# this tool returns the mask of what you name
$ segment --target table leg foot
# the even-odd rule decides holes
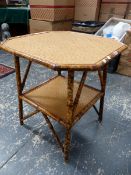
[[[20,125],[24,125],[24,122],[22,121],[20,121]]]
[[[21,99],[19,99],[19,115],[20,125],[23,125],[24,124],[23,117],[23,103]]]
[[[100,100],[100,104],[99,115],[98,121],[101,123],[103,119],[103,114],[104,102],[104,98],[103,96]]]
[[[64,158],[65,162],[68,162],[69,158],[70,142],[70,136],[71,138],[70,134],[71,136],[70,131],[68,128],[66,131],[65,141],[64,148]]]

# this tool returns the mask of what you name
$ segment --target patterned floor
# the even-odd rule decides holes
[[[70,162],[67,164],[64,163],[62,154],[51,134],[41,114],[39,114],[35,117],[27,120],[24,126],[20,126],[18,118],[17,97],[15,75],[14,73],[0,80],[0,175],[131,175],[131,78],[115,74],[108,74],[106,94],[105,102],[104,119],[101,126],[97,121],[97,116],[94,110],[92,109],[88,112],[72,130],[72,144],[70,158]],[[49,78],[49,76],[55,73],[36,64],[33,64],[26,87],[28,88]],[[12,57],[11,55],[0,52],[0,63],[6,64],[9,66],[14,66]],[[96,85],[98,81],[96,74],[94,73],[90,75],[88,80],[89,84]],[[54,125],[61,138],[64,138],[64,129],[54,121]],[[27,62],[24,59],[21,63],[22,67],[21,71],[23,71]],[[25,103],[24,108],[27,113],[31,108]],[[76,74],[76,79],[80,79],[80,73]]]

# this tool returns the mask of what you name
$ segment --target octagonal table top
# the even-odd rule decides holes
[[[43,32],[34,34],[30,34],[22,36],[11,38],[0,44],[0,48],[6,51],[15,55],[23,57],[32,61],[34,61],[39,63],[52,69],[57,70],[61,69],[64,70],[68,69],[83,70],[85,69],[90,70],[94,70],[99,69],[102,65],[107,64],[108,61],[114,58],[114,56],[121,52],[127,48],[127,46],[120,42],[115,40],[87,34],[68,31],[53,31],[49,32]]]

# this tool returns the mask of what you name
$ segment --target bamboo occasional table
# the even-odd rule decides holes
[[[117,54],[121,52],[126,49],[125,45],[112,39],[108,39],[96,36],[73,32],[41,32],[43,33],[32,34],[19,37],[12,38],[0,44],[0,48],[14,55],[15,64],[16,70],[16,76],[18,92],[19,108],[19,112],[20,124],[23,125],[25,119],[30,117],[39,112],[42,113],[47,123],[64,154],[65,160],[68,160],[69,149],[70,145],[70,141],[71,129],[74,125],[83,115],[87,111],[93,106],[99,117],[98,119],[101,123],[102,119],[104,100],[107,72],[107,65],[110,60]],[[25,83],[31,66],[32,61],[38,63],[58,72],[58,76],[54,77],[40,85],[26,92],[23,92]],[[100,80],[101,89],[97,89],[84,84],[87,76],[87,71],[98,71],[98,75]],[[65,127],[66,131],[65,136],[65,141],[63,145],[60,140],[54,128],[49,119],[50,117],[57,121]],[[23,80],[21,80],[20,67],[19,57],[23,57],[29,61]],[[36,110],[24,117],[23,110],[23,100],[33,106]],[[80,82],[74,81],[74,71],[84,71]],[[63,70],[69,72],[67,77],[62,76],[61,73]],[[100,105],[99,110],[95,107],[95,103],[100,99]]]

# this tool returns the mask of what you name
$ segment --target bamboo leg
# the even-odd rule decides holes
[[[45,119],[47,123],[55,138],[60,147],[61,147],[62,151],[64,151],[63,145],[62,144],[54,128],[49,119],[46,115],[42,113],[44,118],[45,118]]]
[[[22,88],[22,92],[23,91],[27,77],[32,63],[30,60],[26,69],[25,74],[23,80],[21,84]]]
[[[104,96],[100,99],[100,103],[99,114],[99,119],[98,119],[100,123],[101,123],[103,119],[103,115],[104,101]]]
[[[23,120],[25,120],[31,117],[32,117],[36,114],[40,112],[41,111],[36,110],[34,111],[29,113],[25,116],[23,116]]]
[[[94,110],[95,110],[99,117],[99,112],[95,105],[93,105]]]
[[[66,131],[65,141],[64,148],[64,158],[65,162],[67,162],[69,158],[69,151],[70,147],[71,135],[71,131],[72,130],[68,129]]]
[[[74,100],[73,107],[73,116],[77,108],[79,101],[82,90],[87,76],[87,71],[84,71],[82,77],[77,91],[76,96]]]
[[[103,83],[101,83],[102,89],[102,91],[104,94],[101,98],[100,101],[99,116],[99,120],[98,118],[99,122],[102,122],[103,118],[103,114],[104,102],[105,92],[106,86],[107,70],[107,65],[106,65],[103,70],[103,74],[101,82]],[[100,78],[101,78],[101,77],[100,76]]]
[[[21,82],[20,67],[20,63],[19,58],[20,57],[16,56],[14,58],[16,72],[16,76],[17,86],[18,96],[18,100],[19,114],[20,124],[23,125],[24,124],[23,121],[23,103],[21,97],[20,99],[20,95],[22,95],[22,89]]]
[[[71,138],[70,140],[71,134],[71,130],[73,119],[73,93],[74,77],[74,71],[68,71],[68,82],[67,97],[67,105],[68,109],[67,118],[67,124],[66,133],[64,147],[64,157],[65,161],[68,161],[69,157],[70,142]]]

